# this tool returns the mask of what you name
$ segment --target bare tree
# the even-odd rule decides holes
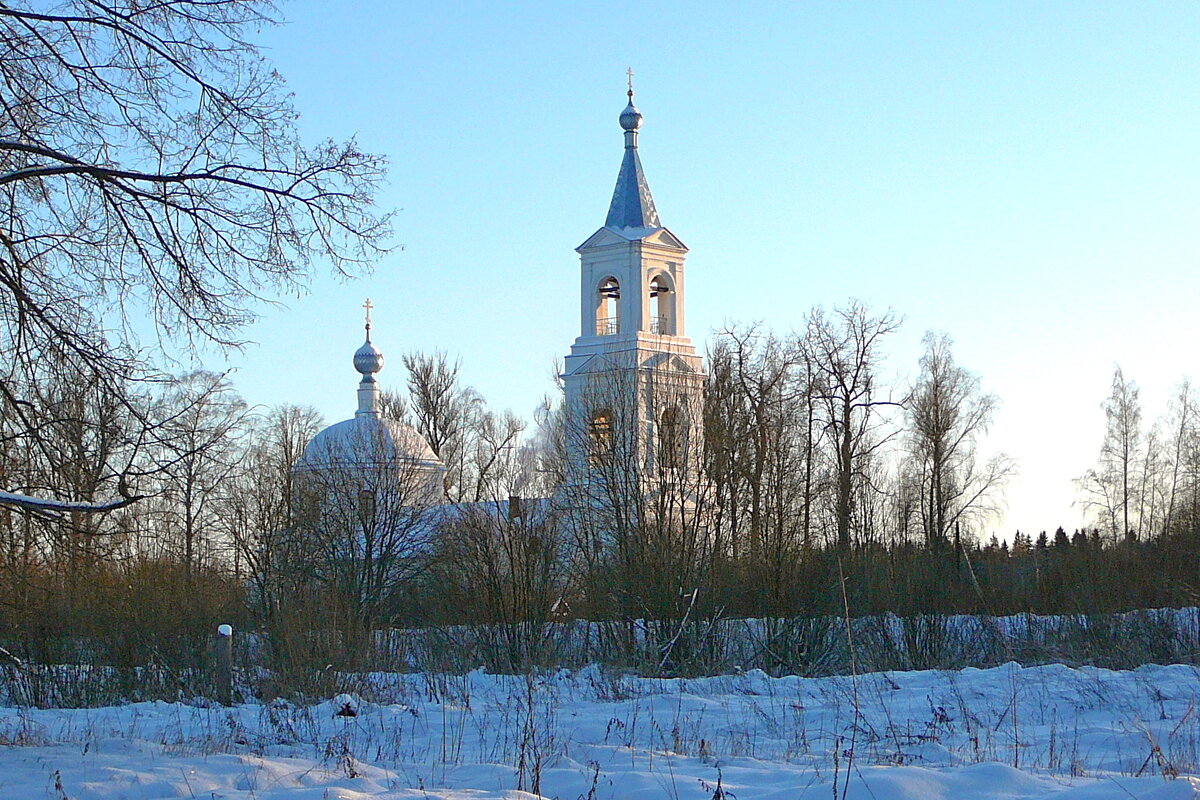
[[[1118,365],[1114,371],[1110,396],[1103,404],[1106,420],[1106,430],[1097,465],[1076,482],[1084,494],[1083,503],[1086,508],[1105,517],[1109,531],[1114,535],[1136,538],[1140,524],[1135,518],[1136,504],[1134,493],[1137,487],[1142,414],[1137,383],[1126,380],[1121,369]]]
[[[503,497],[518,492],[527,479],[523,474],[520,437],[525,429],[525,423],[509,411],[498,413],[479,407],[470,424],[470,450],[466,473],[472,484],[469,492],[464,491],[463,498],[476,502]]]
[[[257,27],[274,22],[271,4],[246,0],[100,4],[83,0],[66,0],[57,4],[7,3],[0,6],[0,223],[0,353],[6,366],[0,388],[9,405],[25,400],[14,392],[37,379],[44,359],[56,353],[73,358],[117,397],[125,397],[125,382],[154,372],[133,329],[148,315],[158,339],[150,355],[206,341],[235,346],[256,301],[304,284],[319,261],[350,273],[377,256],[389,232],[389,216],[375,213],[371,203],[384,171],[383,159],[361,152],[354,142],[307,146],[298,139],[295,110],[282,81],[248,38]],[[121,499],[88,503],[83,509],[110,510],[136,498],[124,482],[114,482]],[[21,504],[21,499],[0,494],[0,503]]]
[[[560,500],[563,507],[563,520],[584,613],[612,615],[627,622],[625,646],[642,650],[635,620],[668,620],[680,625],[713,608],[708,590],[714,551],[705,516],[710,506],[708,482],[703,479],[702,397],[689,382],[696,378],[653,369],[631,370],[619,354],[610,356],[612,369],[592,373],[578,407],[585,413],[568,415],[565,431],[570,464]],[[666,649],[675,632],[662,625],[645,636]]]
[[[479,502],[517,489],[519,484],[528,482],[528,477],[516,481],[511,468],[522,451],[521,436],[526,424],[509,411],[497,412],[488,409],[481,395],[470,387],[463,387],[459,382],[460,361],[451,362],[444,352],[431,354],[409,353],[403,357],[408,372],[409,404],[417,429],[446,467],[446,497],[453,502]]]
[[[449,500],[456,501],[470,494],[473,482],[467,474],[469,428],[483,401],[475,391],[461,386],[458,378],[461,365],[458,360],[451,362],[443,351],[432,354],[418,353],[404,354],[404,363],[407,371],[410,403],[417,430],[447,467],[446,493]]]
[[[1160,520],[1159,515],[1162,506],[1164,489],[1162,485],[1163,469],[1162,436],[1160,424],[1154,423],[1146,432],[1142,452],[1138,458],[1137,486],[1135,490],[1137,499],[1136,518],[1138,522],[1138,535],[1152,536]]]
[[[124,506],[133,497],[126,487],[126,480],[144,471],[144,446],[154,436],[149,391],[123,379],[115,392],[113,382],[95,374],[71,354],[51,353],[39,360],[36,376],[16,371],[0,382],[0,424],[4,441],[14,445],[13,462],[5,471],[5,484],[20,491],[0,492],[0,504],[18,508],[47,520],[56,520],[77,533],[99,532],[103,527],[98,521],[84,522],[82,515],[99,508],[109,510]],[[121,490],[121,500],[103,500],[104,496],[115,489]]]
[[[546,396],[534,413],[535,430],[522,448],[521,457],[523,461],[522,482],[523,491],[534,497],[552,497],[558,492],[567,479],[569,464],[566,411],[561,397],[557,402]]]
[[[273,408],[264,416],[256,418],[240,450],[239,468],[223,482],[218,513],[220,529],[233,545],[236,572],[245,576],[254,587],[253,596],[258,605],[260,617],[270,626],[278,612],[306,581],[311,567],[312,551],[296,534],[293,504],[296,494],[293,466],[299,459],[305,446],[322,427],[321,416],[312,408],[286,405]]]
[[[495,668],[510,672],[528,671],[529,667],[546,664],[555,639],[548,625],[561,610],[564,582],[562,535],[553,508],[547,503],[521,503],[518,507],[492,501],[466,504],[448,511],[439,528],[431,574],[436,584],[433,599],[444,607],[440,615],[449,622],[473,624],[464,634],[486,638]]]
[[[52,579],[39,590],[70,609],[85,610],[96,570],[127,547],[133,525],[122,514],[98,515],[87,512],[113,483],[113,476],[143,467],[145,452],[140,448],[138,422],[95,376],[79,370],[73,359],[49,360],[42,365],[42,380],[30,386],[8,385],[23,398],[18,405],[0,404],[0,470],[4,484],[17,490],[0,513],[0,538],[3,542],[3,582],[10,588],[0,606],[27,607],[34,598],[28,594],[37,573]],[[61,498],[49,508],[41,499],[49,496]]]
[[[379,410],[382,417],[406,424],[410,424],[410,408],[407,400],[399,391],[385,389],[380,391],[379,402]]]
[[[157,427],[157,442],[153,449],[154,471],[162,502],[160,533],[188,574],[194,572],[201,557],[213,555],[219,544],[213,540],[216,529],[214,511],[222,483],[234,475],[238,468],[239,443],[247,413],[247,406],[223,375],[196,371],[178,379],[161,400],[157,416],[162,420]]]
[[[1014,470],[1011,461],[1000,454],[985,464],[978,463],[977,441],[987,430],[996,407],[996,397],[981,392],[979,380],[954,362],[949,336],[930,333],[925,334],[920,374],[910,393],[906,408],[908,420],[908,441],[913,467],[911,474],[917,481],[920,518],[927,542],[932,547],[942,546],[951,527],[972,512],[991,510],[989,502]]]
[[[408,585],[427,569],[436,524],[431,509],[441,497],[440,476],[422,462],[416,442],[403,442],[404,430],[389,429],[385,420],[376,425],[355,427],[342,438],[327,440],[325,452],[313,452],[320,444],[310,444],[305,454],[308,460],[295,477],[298,498],[294,524],[298,545],[311,554],[307,575],[331,604],[329,618],[336,619],[334,608],[342,610],[343,631],[353,654],[361,653],[372,628],[393,614]]]
[[[816,432],[810,371],[803,358],[804,350],[754,326],[743,329],[731,327],[720,332],[708,358],[709,379],[705,400],[706,473],[711,485],[708,527],[721,539],[713,544],[718,553],[728,552],[751,585],[756,605],[766,613],[782,615],[791,610],[789,586],[796,580],[796,568],[802,553],[810,547],[815,499],[818,490]]]
[[[1172,404],[1168,424],[1170,432],[1168,463],[1169,478],[1165,489],[1163,534],[1174,533],[1180,510],[1184,507],[1188,497],[1196,495],[1196,463],[1192,457],[1200,447],[1200,413],[1190,382],[1185,379],[1180,385]]]
[[[761,552],[769,521],[778,522],[785,500],[783,494],[775,492],[783,475],[793,476],[790,461],[792,438],[805,430],[794,406],[803,389],[795,379],[796,355],[777,338],[752,327],[746,330],[727,328],[721,332],[709,360],[711,378],[707,400],[712,406],[707,434],[711,434],[710,450],[714,462],[709,469],[724,474],[717,506],[734,504],[738,495],[745,494],[748,542],[751,552]]]
[[[901,405],[891,399],[877,396],[878,369],[883,355],[881,350],[884,339],[899,327],[899,321],[891,311],[875,318],[856,300],[846,307],[836,310],[831,318],[818,308],[810,314],[803,346],[808,349],[821,406],[823,430],[832,447],[836,479],[835,510],[837,545],[842,551],[850,548],[855,492],[875,489],[866,468],[875,452],[892,438],[892,432],[875,435],[881,420],[876,412],[882,407]]]

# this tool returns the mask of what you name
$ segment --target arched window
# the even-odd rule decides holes
[[[589,461],[594,465],[600,464],[611,454],[613,447],[613,419],[611,409],[603,408],[593,411],[589,423]]]
[[[652,279],[649,292],[651,303],[651,310],[650,329],[652,333],[664,335],[672,335],[676,334],[674,306],[675,308],[674,292],[668,277],[660,274]]]
[[[596,335],[614,335],[618,333],[620,328],[619,311],[620,288],[618,281],[614,278],[610,277],[602,281],[598,288],[596,311]]]
[[[658,440],[658,457],[660,467],[664,469],[677,469],[683,466],[686,457],[687,441],[687,427],[680,408],[676,406],[671,406],[662,413],[659,423]]]

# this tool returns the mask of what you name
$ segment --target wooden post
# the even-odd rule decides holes
[[[220,624],[217,630],[218,636],[216,658],[217,662],[215,679],[217,698],[218,702],[227,706],[232,704],[232,626],[225,624]]]

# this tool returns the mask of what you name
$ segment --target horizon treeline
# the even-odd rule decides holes
[[[368,492],[359,473],[326,474],[319,487],[299,480],[291,468],[324,422],[312,408],[249,409],[225,377],[198,371],[160,385],[130,385],[118,398],[65,361],[43,363],[39,381],[4,390],[29,402],[4,404],[0,461],[4,484],[24,494],[93,503],[115,494],[140,499],[107,514],[0,509],[0,643],[37,662],[90,661],[123,665],[198,663],[215,623],[265,631],[273,665],[298,668],[316,663],[360,664],[378,628],[499,623],[513,628],[570,619],[712,621],[720,618],[945,614],[1097,614],[1147,607],[1195,604],[1200,573],[1200,413],[1187,381],[1157,424],[1146,426],[1135,384],[1116,370],[1097,465],[1079,479],[1080,496],[1094,522],[1085,530],[1051,529],[1003,541],[982,535],[1016,466],[1004,454],[983,455],[979,448],[998,404],[955,359],[948,336],[927,333],[915,380],[904,386],[885,383],[886,350],[899,318],[852,304],[833,311],[813,310],[800,333],[784,337],[757,326],[722,329],[710,343],[703,407],[675,409],[648,462],[609,440],[621,436],[620,386],[607,402],[617,423],[598,450],[595,430],[573,430],[559,399],[547,399],[532,424],[489,407],[444,353],[405,355],[406,391],[384,393],[383,414],[413,426],[447,466],[443,503],[404,494],[403,465],[385,464]],[[572,448],[588,450],[593,477],[585,487],[570,479]]]

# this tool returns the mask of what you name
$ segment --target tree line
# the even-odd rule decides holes
[[[436,499],[411,492],[403,456],[365,475],[361,466],[332,464],[302,482],[294,466],[325,421],[304,406],[249,409],[225,376],[197,371],[153,387],[128,386],[120,402],[67,363],[49,369],[24,413],[0,415],[0,475],[20,492],[87,502],[125,480],[142,499],[105,514],[0,508],[0,578],[11,590],[0,607],[3,639],[37,660],[93,658],[119,663],[198,660],[212,626],[222,620],[266,632],[276,664],[300,669],[317,662],[354,664],[371,657],[373,633],[381,628],[496,623],[509,627],[513,665],[537,660],[528,627],[575,618],[624,620],[635,637],[637,619],[696,623],[726,618],[948,613],[1094,613],[1194,602],[1200,489],[1200,427],[1185,383],[1159,433],[1141,434],[1135,388],[1118,372],[1107,408],[1109,425],[1097,467],[1080,480],[1081,494],[1096,514],[1096,527],[1000,540],[985,531],[1015,465],[1005,455],[983,455],[979,446],[998,404],[954,358],[949,337],[930,333],[911,385],[888,385],[883,372],[896,317],[853,304],[830,312],[815,308],[799,333],[784,338],[757,325],[720,330],[710,344],[704,402],[682,412],[697,435],[659,444],[651,466],[616,446],[594,461],[587,484],[571,482],[572,438],[593,435],[570,427],[561,402],[547,398],[532,425],[496,409],[460,380],[458,362],[441,353],[404,356],[405,390],[384,392],[383,414],[416,430],[447,466],[443,488]],[[609,407],[632,394],[609,381]]]

